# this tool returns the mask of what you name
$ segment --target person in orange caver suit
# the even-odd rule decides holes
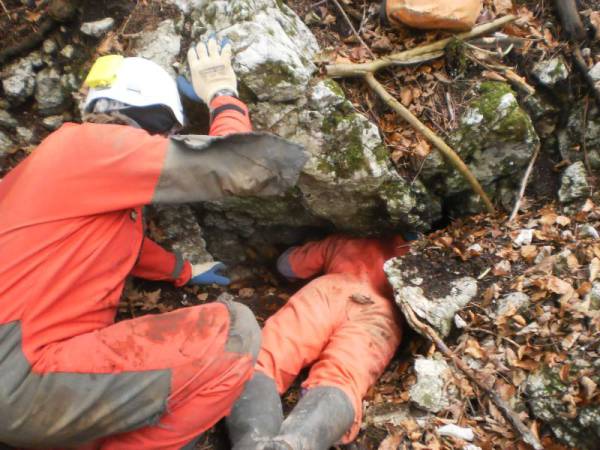
[[[325,450],[341,439],[343,443],[351,442],[357,435],[361,422],[363,398],[388,364],[400,342],[402,332],[401,319],[392,298],[392,290],[383,270],[384,261],[408,252],[408,245],[402,237],[386,239],[366,239],[332,236],[323,240],[288,249],[278,260],[278,270],[289,279],[305,279],[321,274],[291,297],[287,304],[266,322],[255,374],[249,383],[227,419],[232,448],[238,450]],[[302,384],[304,395],[284,422],[280,397],[291,385],[302,369],[312,365],[307,379]]]
[[[272,135],[252,133],[247,107],[237,98],[236,79],[231,66],[231,49],[212,39],[191,49],[188,55],[194,92],[211,108],[211,136],[165,136],[184,121],[176,83],[160,66],[142,58],[109,57],[97,61],[88,77],[91,88],[85,106],[84,124],[67,123],[46,138],[30,155],[0,181],[0,443],[21,448],[78,448],[112,450],[175,450],[192,448],[197,437],[227,414],[251,375],[260,344],[260,329],[250,309],[236,302],[219,302],[113,323],[125,281],[129,275],[184,284],[228,283],[217,262],[194,266],[144,236],[143,205],[218,200],[231,195],[281,195],[294,185],[307,158],[302,148]]]

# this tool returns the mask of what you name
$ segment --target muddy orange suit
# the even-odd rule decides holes
[[[297,172],[306,158],[299,148],[271,135],[248,133],[221,137],[193,136],[167,139],[127,125],[66,124],[49,136],[0,183],[0,442],[19,447],[73,447],[94,441],[101,449],[180,449],[227,414],[252,372],[252,343],[245,338],[252,335],[252,314],[243,305],[218,303],[178,310],[170,313],[114,323],[118,302],[127,276],[131,274],[183,284],[189,279],[189,266],[143,236],[142,206],[146,204],[211,200],[234,194],[270,195],[286,191],[294,181],[293,166]],[[213,121],[213,132],[250,131],[246,106],[236,99],[217,99],[223,119]]]
[[[286,277],[307,278],[324,273],[292,296],[287,304],[266,322],[263,332],[263,341],[257,364],[257,370],[274,379],[280,393],[285,392],[303,368],[312,365],[308,378],[301,386],[308,388],[319,386],[337,387],[345,392],[353,404],[355,413],[354,423],[343,439],[344,444],[352,441],[357,435],[362,418],[362,399],[388,364],[401,340],[401,324],[397,309],[392,300],[392,290],[383,271],[383,264],[387,259],[404,254],[408,249],[407,243],[399,237],[387,240],[367,239],[355,239],[339,236],[333,236],[321,241],[290,249],[280,258],[279,269]]]

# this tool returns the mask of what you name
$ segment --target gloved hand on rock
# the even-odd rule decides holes
[[[225,286],[230,284],[230,279],[220,274],[219,272],[227,267],[222,262],[214,261],[216,262],[211,262],[192,265],[192,276],[188,283],[192,285],[207,284],[216,284]]]
[[[215,35],[211,35],[208,39],[199,43],[194,47],[193,45],[188,52],[188,61],[190,68],[193,88],[199,98],[207,104],[218,94],[237,96],[237,80],[231,64],[231,56],[232,52],[231,45],[227,40],[218,41]]]

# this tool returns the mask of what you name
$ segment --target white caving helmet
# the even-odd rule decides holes
[[[176,82],[167,71],[153,61],[139,57],[124,57],[120,55],[107,55],[97,59],[84,82],[90,88],[83,107],[83,113],[92,113],[96,101],[100,99],[108,99],[132,107],[141,108],[155,106],[164,106],[171,112],[181,127],[185,124],[183,109]]]

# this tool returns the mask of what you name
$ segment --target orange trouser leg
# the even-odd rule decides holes
[[[369,285],[351,276],[340,274],[332,274],[318,278],[294,295],[284,307],[268,320],[263,330],[263,342],[256,369],[275,379],[281,393],[286,390],[303,367],[313,364],[308,378],[302,385],[306,388],[321,386],[337,387],[347,394],[355,408],[355,419],[352,427],[343,438],[343,442],[349,442],[356,437],[362,418],[362,399],[387,366],[401,340],[401,329],[396,306],[389,300],[372,291]],[[361,304],[350,299],[357,294],[368,297],[372,303]]]
[[[354,405],[355,417],[351,429],[343,436],[342,443],[349,443],[355,439],[359,431],[362,418],[362,400],[370,388],[382,374],[393,356],[401,340],[401,329],[398,311],[392,301],[373,293],[362,290],[363,294],[368,296],[373,303],[362,304],[347,300],[346,320],[333,334],[318,360],[312,367],[303,387],[308,389],[318,386],[331,386],[338,387],[346,393]]]
[[[334,330],[343,320],[344,307],[345,301],[339,296],[331,296],[332,284],[327,282],[328,276],[324,276],[309,283],[290,298],[288,302],[275,314],[268,319],[262,331],[262,344],[257,363],[256,369],[275,380],[280,394],[286,391],[302,369],[315,362],[325,347]]]
[[[164,407],[159,413],[145,418],[145,422],[129,431],[101,439],[99,448],[104,450],[151,449],[180,449],[228,414],[234,402],[241,393],[245,383],[251,376],[254,357],[258,351],[259,329],[250,311],[244,305],[216,303],[183,309],[169,313],[121,322],[97,331],[48,346],[42,359],[33,366],[36,372],[76,372],[82,374],[110,374],[114,382],[101,385],[88,381],[92,408],[106,417],[119,416],[125,408],[139,410],[156,401],[163,401]],[[157,378],[166,375],[169,383],[164,393],[152,388]],[[103,429],[94,431],[106,434],[114,433],[115,423],[98,420]],[[130,374],[135,374],[135,378],[115,392],[113,387]],[[252,333],[257,335],[254,343],[251,338]]]

